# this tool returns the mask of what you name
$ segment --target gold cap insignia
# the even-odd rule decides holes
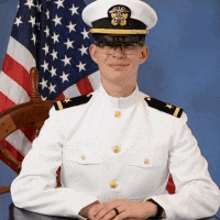
[[[131,10],[127,7],[126,6],[122,6],[118,5],[119,6],[115,6],[110,9],[108,13],[111,20],[111,24],[114,26],[115,26],[119,25],[123,27],[127,25],[128,23],[128,19],[129,19],[131,14]]]

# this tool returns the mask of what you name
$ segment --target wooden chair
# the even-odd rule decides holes
[[[42,101],[39,94],[38,89],[39,73],[36,68],[32,68],[30,72],[31,76],[32,84],[32,94],[30,98],[30,101],[23,104],[20,104],[10,108],[0,113],[0,156],[6,160],[14,166],[16,170],[14,171],[19,174],[21,167],[21,163],[14,158],[9,150],[5,149],[2,143],[6,138],[9,135],[13,132],[21,128],[26,126],[30,126],[30,125],[34,127],[34,134],[35,138],[38,134],[44,122],[48,117],[49,110],[52,106],[52,101]],[[2,186],[0,189],[0,195],[6,193],[10,191],[10,186]]]

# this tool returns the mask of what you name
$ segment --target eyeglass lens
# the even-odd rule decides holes
[[[136,43],[124,44],[119,44],[121,43],[115,44],[110,44],[102,43],[98,43],[98,46],[101,48],[103,53],[108,55],[112,55],[115,52],[117,48],[120,48],[125,54],[130,55],[134,54],[135,53],[137,48],[139,47],[137,46],[144,46],[141,44]]]

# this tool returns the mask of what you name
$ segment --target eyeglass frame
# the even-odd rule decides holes
[[[114,54],[113,50],[116,51],[116,50],[119,46],[121,50],[122,51],[127,55],[133,55],[136,53],[126,53],[129,51],[126,51],[126,45],[127,47],[129,46],[133,46],[133,48],[131,48],[131,50],[137,47],[142,47],[146,44],[138,42],[129,42],[131,43],[125,42],[115,43],[99,42],[95,42],[94,44],[100,48],[103,49],[103,46],[107,46],[111,48],[108,49],[112,49],[112,51],[113,53],[103,53],[107,55],[112,55]]]

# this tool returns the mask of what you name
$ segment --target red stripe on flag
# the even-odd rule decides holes
[[[3,146],[10,151],[13,157],[17,160],[21,162],[22,162],[23,158],[24,158],[22,154],[9,143],[6,141],[2,141]],[[14,165],[4,158],[0,156],[0,159],[13,170],[17,173],[18,171]]]
[[[0,112],[15,105],[15,103],[13,102],[6,96],[1,92],[0,93]]]
[[[20,128],[20,129],[29,140],[30,142],[34,142],[33,141],[35,137],[35,135],[34,131],[35,131],[33,126],[29,125],[31,126],[27,126]]]
[[[4,140],[2,142],[6,149],[7,149],[11,152],[12,156],[18,160],[18,161],[22,162],[22,161],[24,157],[17,149],[8,142]]]
[[[3,63],[2,70],[5,74],[6,74],[12,79],[18,83],[18,84],[24,88],[29,95],[30,97],[31,93],[31,79],[30,75],[24,67],[20,64],[15,61],[12,57],[7,54],[6,55]]]
[[[88,94],[94,91],[93,90],[93,89],[88,77],[86,77],[76,83],[78,89],[81,94],[84,95]]]
[[[63,94],[64,93],[60,94],[60,96],[56,97],[55,101],[59,101],[65,99],[65,95]]]

